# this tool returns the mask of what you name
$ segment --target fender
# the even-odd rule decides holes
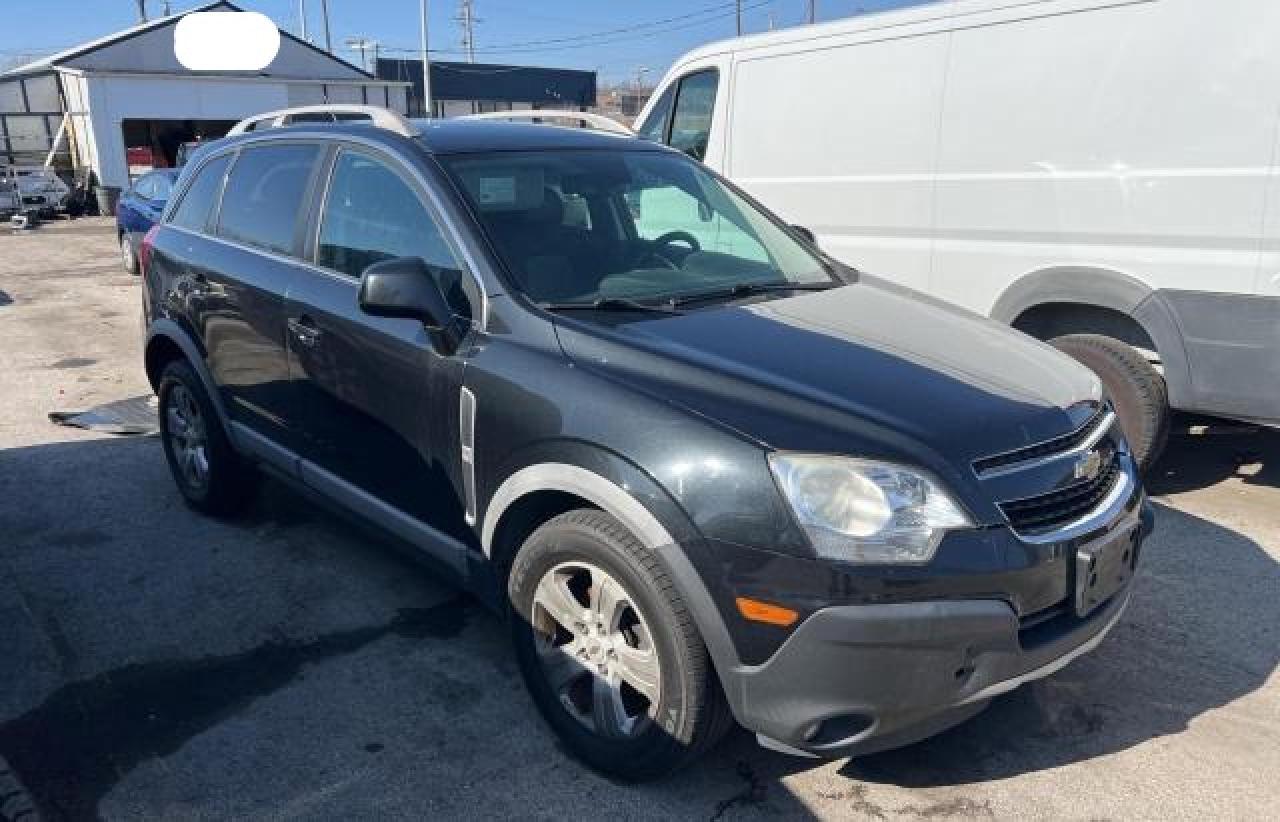
[[[1055,266],[1030,273],[1012,283],[998,298],[990,311],[990,318],[1010,325],[1026,311],[1037,306],[1052,303],[1072,303],[1109,309],[1130,317],[1143,329],[1155,345],[1160,358],[1172,406],[1181,407],[1191,402],[1192,384],[1191,371],[1181,329],[1173,313],[1160,293],[1132,276],[1112,269],[1086,266]]]
[[[490,554],[493,538],[503,513],[522,496],[539,491],[564,491],[584,498],[619,520],[661,561],[691,613],[712,658],[716,670],[735,716],[739,715],[740,689],[734,686],[741,663],[721,614],[682,545],[665,525],[632,492],[641,491],[652,499],[654,493],[666,497],[659,488],[636,488],[636,477],[628,477],[624,485],[581,466],[560,462],[540,462],[525,466],[507,477],[490,499],[483,520],[482,545],[486,558]],[[652,484],[642,473],[640,482]],[[635,474],[641,473],[627,463]]]
[[[163,338],[177,346],[182,352],[201,381],[228,435],[232,437],[229,417],[219,391],[211,375],[203,352],[191,338],[190,334],[176,322],[168,318],[162,317],[154,320],[149,325],[144,345],[144,352],[150,351],[153,343],[157,338]]]

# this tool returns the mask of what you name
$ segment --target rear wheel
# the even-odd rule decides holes
[[[122,263],[125,270],[134,275],[139,275],[139,268],[136,253],[134,249],[132,241],[128,232],[125,232],[120,234],[120,247]]]
[[[711,748],[732,723],[704,645],[683,602],[656,557],[610,515],[594,510],[578,510],[556,517],[531,534],[515,559],[507,587],[514,614],[512,625],[517,658],[536,705],[570,750],[590,766],[621,779],[642,780],[666,775]]]
[[[244,507],[256,491],[258,477],[255,470],[235,453],[201,381],[186,361],[176,360],[164,368],[158,390],[158,408],[161,436],[166,457],[175,482],[187,503],[201,512],[219,515],[234,513]]]
[[[1113,404],[1120,424],[1140,469],[1145,473],[1158,459],[1167,441],[1170,418],[1167,389],[1164,379],[1145,357],[1134,348],[1114,338],[1091,334],[1075,334],[1050,339],[1050,344],[1092,369],[1101,380]]]

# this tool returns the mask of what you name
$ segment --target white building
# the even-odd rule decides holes
[[[176,61],[172,35],[178,20],[188,12],[153,20],[0,74],[0,164],[50,165],[103,186],[119,188],[129,185],[131,165],[135,175],[154,166],[174,165],[179,144],[193,139],[219,137],[235,122],[251,114],[292,106],[330,102],[370,103],[407,113],[406,83],[382,80],[281,30],[280,51],[273,62],[260,72],[191,72]],[[212,2],[191,11],[241,11],[230,2]]]

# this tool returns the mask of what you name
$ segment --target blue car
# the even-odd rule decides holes
[[[160,169],[143,175],[128,189],[122,193],[116,208],[117,231],[123,264],[127,271],[136,275],[140,273],[137,252],[144,236],[160,218],[180,173],[180,169]]]

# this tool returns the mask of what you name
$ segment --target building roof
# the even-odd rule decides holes
[[[83,58],[133,39],[142,37],[166,26],[175,26],[179,20],[191,13],[215,11],[239,12],[244,10],[228,0],[215,0],[165,17],[159,17],[70,48],[0,73],[0,77],[19,76],[48,71],[71,64]],[[360,77],[373,78],[371,74],[338,57],[294,36],[281,28],[280,32],[282,39],[302,46],[340,65],[346,73],[352,73]],[[200,74],[213,74],[213,72],[200,72]],[[244,74],[244,72],[231,72],[231,74]]]

